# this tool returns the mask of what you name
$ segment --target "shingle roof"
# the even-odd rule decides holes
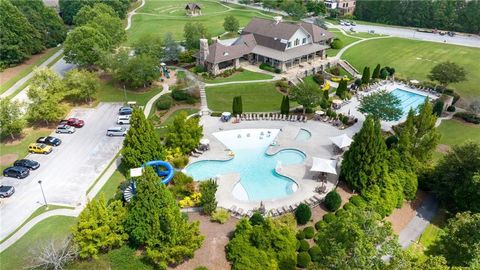
[[[306,23],[304,22],[300,25],[308,32],[309,32],[313,39],[313,42],[318,42],[326,40],[333,38],[333,35],[328,31],[327,31],[316,25],[311,23]]]
[[[189,10],[197,9],[201,9],[201,6],[199,4],[195,3],[188,3],[185,8],[186,9],[191,9]]]
[[[207,57],[206,61],[210,63],[218,63],[231,60],[242,57],[242,56],[251,52],[256,45],[255,38],[250,34],[246,34],[248,35],[243,35],[236,41],[232,45],[228,46],[217,42],[209,46],[209,53]]]
[[[258,18],[253,18],[247,26],[242,31],[246,33],[251,33],[268,37],[282,39],[290,39],[300,27],[300,25],[291,23],[280,22],[276,23],[275,21]]]

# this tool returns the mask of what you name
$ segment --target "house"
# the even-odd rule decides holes
[[[327,9],[336,9],[338,5],[337,0],[325,0],[324,3]]]
[[[340,15],[344,16],[345,15],[353,14],[356,4],[356,0],[338,0],[338,2],[337,6],[340,12]]]
[[[201,6],[199,4],[195,3],[188,3],[185,7],[186,15],[189,16],[200,16],[201,14]]]
[[[202,66],[212,74],[217,75],[227,69],[236,68],[240,67],[240,61],[248,61],[252,64],[256,64],[265,63],[283,72],[307,62],[324,59],[326,58],[325,50],[329,48],[329,44],[334,36],[331,33],[311,23],[292,23],[282,22],[281,17],[275,17],[274,21],[258,18],[253,18],[250,22],[243,30],[240,37],[228,43],[218,41],[208,46],[207,40],[203,39],[200,40],[200,51],[196,56],[197,60],[197,64]]]

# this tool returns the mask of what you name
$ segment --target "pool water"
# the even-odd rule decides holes
[[[418,109],[419,105],[423,104],[425,100],[426,96],[425,96],[411,92],[397,88],[391,92],[394,95],[399,99],[401,103],[401,107],[403,112],[402,117],[403,117],[407,116],[410,109],[412,109],[415,111]]]
[[[276,166],[302,163],[305,159],[305,155],[299,151],[291,149],[281,151],[274,155],[268,155],[265,153],[268,147],[278,133],[278,130],[267,130],[263,131],[264,136],[260,135],[262,131],[258,130],[235,130],[234,132],[230,131],[218,132],[214,134],[220,140],[236,154],[231,160],[225,161],[217,161],[211,160],[194,162],[186,168],[186,173],[198,181],[213,178],[219,175],[231,173],[240,173],[240,183],[248,198],[244,198],[251,201],[269,200],[284,197],[293,193],[296,188],[296,183],[289,178],[280,175],[275,172]],[[270,134],[269,138],[266,134]]]
[[[295,139],[295,140],[300,141],[305,141],[311,138],[311,133],[308,131],[304,129],[300,129]]]

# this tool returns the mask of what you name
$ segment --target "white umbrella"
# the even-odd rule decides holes
[[[162,66],[166,66],[166,64],[162,62],[160,65]]]
[[[337,175],[336,169],[336,167],[337,163],[336,160],[325,159],[321,158],[313,157],[313,164],[310,171],[315,172],[323,172]]]
[[[230,112],[223,112],[222,115],[223,116],[227,117],[232,115],[231,114]]]
[[[207,139],[201,139],[200,142],[200,144],[205,145],[209,145],[210,141]]]
[[[345,134],[344,134],[337,136],[328,138],[332,141],[332,142],[340,148],[342,149],[346,147],[350,146],[350,145],[353,141],[352,139]]]
[[[326,113],[323,111],[315,111],[315,114],[318,115],[323,115]]]

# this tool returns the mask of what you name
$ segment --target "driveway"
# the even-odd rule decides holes
[[[48,204],[56,204],[69,205],[74,207],[85,203],[87,190],[100,175],[122,146],[123,137],[107,137],[105,132],[108,128],[116,125],[117,113],[122,104],[110,103],[101,103],[98,107],[91,109],[73,109],[69,117],[77,117],[85,120],[85,126],[79,129],[73,134],[53,134],[64,141],[59,147],[55,147],[51,154],[47,155],[31,154],[27,158],[40,162],[40,168],[31,172],[30,176],[21,180],[2,177],[0,181],[2,185],[13,185],[17,191],[12,197],[1,200],[0,211],[0,239],[3,239],[20,225],[39,207],[44,204],[38,180],[41,180]]]

